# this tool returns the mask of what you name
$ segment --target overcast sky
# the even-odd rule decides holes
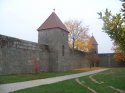
[[[85,26],[89,26],[89,33],[91,36],[92,32],[99,45],[99,53],[107,53],[114,52],[110,49],[112,48],[112,43],[109,37],[103,32],[102,31],[102,21],[97,18],[99,17],[97,13],[98,12],[102,12],[107,8],[113,12],[114,13],[120,12],[121,4],[120,0],[0,0],[0,34],[1,34],[18,38],[26,40],[31,41],[37,42],[38,36],[38,34],[36,30],[46,19],[52,13],[54,8],[55,8],[55,12],[63,22],[64,22],[70,19],[75,19],[83,21],[83,23]]]

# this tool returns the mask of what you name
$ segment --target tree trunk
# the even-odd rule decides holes
[[[74,52],[75,41],[74,37],[73,40],[73,50]]]

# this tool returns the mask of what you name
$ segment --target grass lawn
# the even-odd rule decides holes
[[[85,71],[79,70],[73,70],[71,71],[57,72],[43,72],[31,74],[25,74],[11,75],[0,75],[0,84],[11,83],[25,81],[39,79],[47,78],[52,77],[65,75],[78,73],[83,72]]]
[[[93,78],[99,82],[103,82],[101,81],[105,82],[101,84],[98,84],[92,81],[89,76],[82,77],[78,78],[80,81],[81,82],[85,81],[84,82],[83,84],[93,89],[98,93],[121,93],[115,90],[110,88],[109,86],[113,86],[114,87],[125,91],[125,68],[112,68],[112,69],[93,75]],[[57,83],[46,85],[30,88],[13,92],[11,93],[93,93],[85,87],[77,83],[75,79],[71,79],[73,80],[68,80]]]

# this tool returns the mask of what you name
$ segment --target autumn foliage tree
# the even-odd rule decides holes
[[[69,32],[69,46],[74,50],[75,49],[87,52],[92,46],[90,42],[89,43],[90,36],[88,34],[88,27],[87,26],[83,26],[82,23],[82,21],[76,20],[71,20],[67,21],[64,23],[67,28]]]
[[[125,57],[124,53],[122,53],[121,49],[116,45],[114,45],[113,49],[115,52],[114,59],[119,62],[125,62]]]
[[[66,21],[65,24],[67,28],[70,33],[69,34],[69,45],[73,50],[75,50],[73,49],[82,51],[86,52],[86,56],[88,60],[90,67],[90,68],[93,67],[97,66],[97,65],[99,61],[98,55],[96,54],[94,54],[90,51],[94,48],[92,40],[89,38],[91,38],[88,34],[88,28],[87,26],[83,26],[82,23],[82,21],[74,20],[68,20],[70,21]]]

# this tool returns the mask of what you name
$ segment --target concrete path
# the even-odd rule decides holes
[[[107,70],[108,69],[99,69],[101,70],[97,70],[85,72],[76,74],[62,76],[49,78],[44,79],[34,80],[22,82],[15,83],[5,84],[1,84],[0,87],[0,93],[6,93],[15,91],[23,89],[37,86],[49,84],[58,82],[71,79],[80,77],[85,76],[92,74],[99,73],[99,72]]]

